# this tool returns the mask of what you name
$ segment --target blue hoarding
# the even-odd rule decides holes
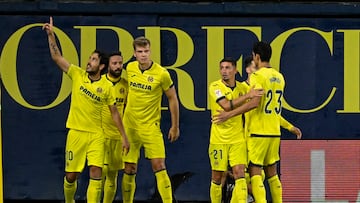
[[[209,139],[210,117],[207,88],[209,83],[219,78],[218,64],[225,55],[238,59],[239,80],[244,80],[243,59],[251,54],[252,43],[261,40],[271,43],[273,50],[271,65],[284,74],[286,82],[284,109],[282,113],[285,118],[301,128],[303,132],[303,139],[312,140],[326,139],[345,140],[360,139],[360,129],[358,125],[360,109],[360,26],[358,18],[326,18],[236,17],[186,17],[145,15],[118,15],[116,16],[54,16],[55,31],[64,56],[73,63],[84,67],[90,54],[95,48],[111,51],[120,49],[123,53],[125,61],[129,61],[133,54],[132,41],[136,36],[144,35],[152,41],[152,58],[170,70],[177,89],[180,105],[180,140],[172,144],[166,142],[167,158],[167,167],[170,175],[189,172],[194,174],[176,190],[176,197],[180,200],[198,200],[205,201],[209,199],[210,169],[207,152]],[[8,199],[63,199],[62,188],[64,157],[64,150],[66,135],[65,123],[69,106],[70,82],[55,65],[51,59],[48,48],[47,36],[41,29],[42,22],[48,22],[49,16],[2,16],[0,23],[2,30],[0,36],[0,72],[3,84],[1,93],[4,197]],[[138,170],[136,200],[149,200],[154,192],[155,182],[149,163],[142,159]],[[164,101],[162,124],[163,133],[167,134],[170,122],[170,116]],[[81,178],[77,199],[85,199],[86,178]],[[289,132],[283,131],[283,139],[296,139]],[[116,199],[121,199],[120,191]]]

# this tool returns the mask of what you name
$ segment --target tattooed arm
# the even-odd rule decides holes
[[[53,20],[51,16],[50,19],[49,23],[45,23],[42,28],[44,30],[45,30],[48,36],[49,47],[52,59],[58,66],[62,71],[67,72],[70,66],[70,64],[62,55],[58,46],[56,42],[55,35],[53,29]]]

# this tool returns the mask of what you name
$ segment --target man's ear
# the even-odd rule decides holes
[[[99,69],[102,70],[104,69],[105,65],[106,64],[100,64]]]
[[[259,54],[255,54],[255,59],[256,61],[260,61],[260,55]]]

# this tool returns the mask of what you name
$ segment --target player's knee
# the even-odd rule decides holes
[[[255,175],[261,175],[263,168],[262,166],[254,164],[251,162],[250,162],[248,167],[248,171],[249,171],[251,177]]]
[[[129,174],[129,175],[136,174],[137,172],[137,165],[133,163],[127,163],[126,161],[124,168],[124,173]]]
[[[95,166],[90,166],[89,169],[89,174],[90,178],[95,179],[101,179],[102,177],[102,168]]]
[[[159,171],[166,170],[165,162],[164,159],[152,159],[151,162],[153,172],[155,173]]]
[[[225,173],[221,171],[212,171],[212,178],[211,178],[213,183],[218,184],[218,185],[222,183],[222,179],[226,179]]]
[[[241,165],[237,165],[233,167],[233,175],[234,179],[244,178],[245,176],[245,165],[239,164]]]
[[[277,165],[275,164],[272,165],[264,167],[264,170],[266,178],[270,178],[276,175],[277,175]]]
[[[78,176],[78,173],[72,172],[66,172],[65,177],[66,177],[66,181],[70,183],[72,183],[76,181]]]

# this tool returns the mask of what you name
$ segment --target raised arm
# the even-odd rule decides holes
[[[70,66],[70,64],[62,55],[58,46],[56,42],[55,35],[53,29],[53,20],[51,16],[49,22],[50,23],[45,23],[42,28],[44,30],[45,30],[48,36],[48,40],[50,52],[51,56],[53,60],[58,66],[62,71],[67,72]]]
[[[171,127],[168,134],[168,139],[171,141],[169,142],[173,142],[177,140],[180,134],[179,125],[179,105],[177,96],[176,91],[174,86],[165,91],[165,95],[167,96],[169,104],[169,107],[171,115]]]
[[[113,119],[122,137],[123,152],[126,154],[128,153],[130,147],[126,133],[124,129],[124,126],[122,120],[118,111],[118,110],[115,105],[109,105],[109,108]]]

